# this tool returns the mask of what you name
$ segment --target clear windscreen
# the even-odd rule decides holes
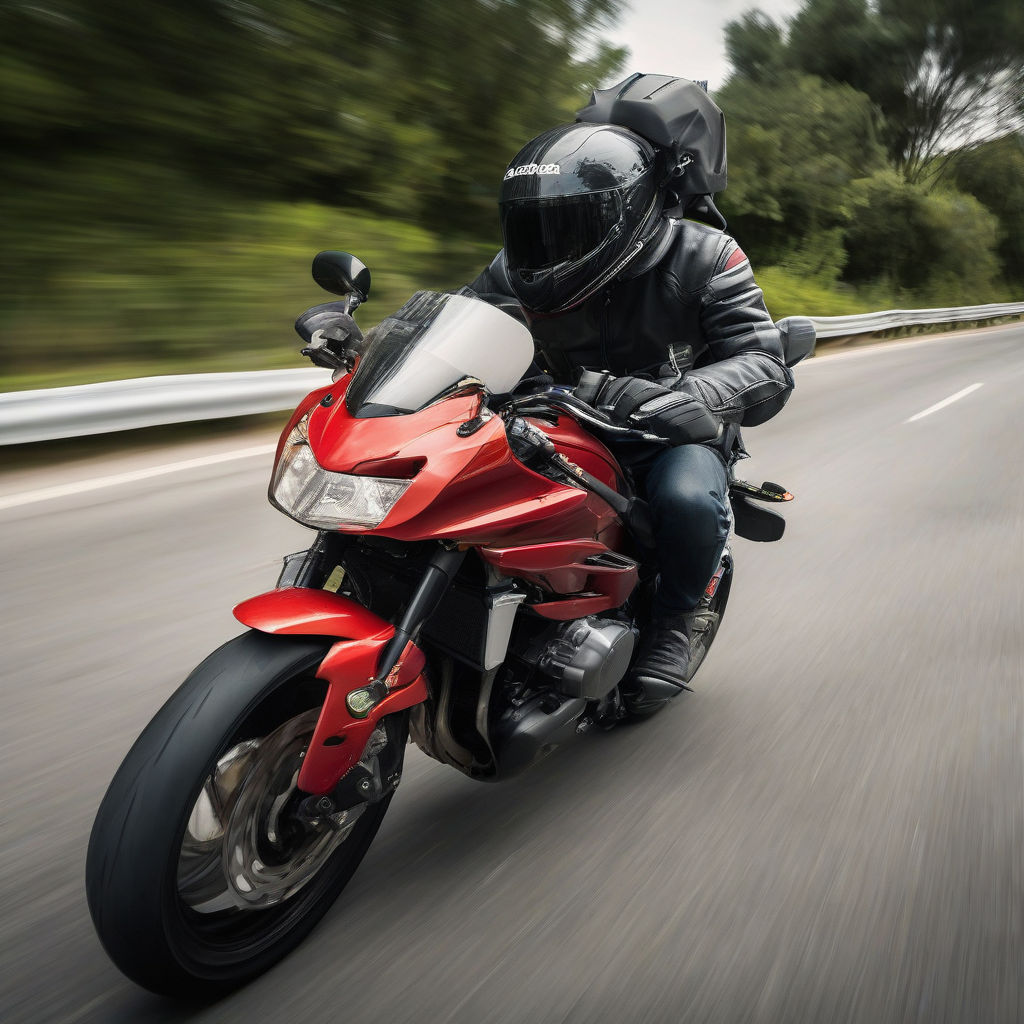
[[[467,377],[480,379],[491,393],[510,391],[532,363],[534,345],[529,330],[511,316],[475,297],[433,292],[417,292],[403,307],[367,333],[365,348],[346,394],[346,406],[353,415],[386,415],[418,411]]]

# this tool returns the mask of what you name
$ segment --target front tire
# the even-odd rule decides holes
[[[300,943],[334,902],[362,860],[386,812],[392,794],[323,819],[296,818],[295,811],[303,796],[293,785],[327,688],[314,674],[332,644],[328,639],[272,636],[252,631],[232,640],[208,657],[154,717],[125,758],[99,808],[90,841],[86,867],[86,893],[95,928],[110,958],[131,979],[154,992],[184,998],[213,998],[261,973]],[[378,728],[380,757],[389,756],[392,777],[400,770],[407,728],[407,712]]]

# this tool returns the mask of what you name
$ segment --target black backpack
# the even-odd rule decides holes
[[[681,200],[689,196],[714,194],[725,189],[727,184],[726,134],[724,114],[701,85],[686,79],[636,73],[612,88],[593,91],[589,104],[577,113],[576,121],[618,125],[630,130],[666,152],[669,168],[666,183]]]

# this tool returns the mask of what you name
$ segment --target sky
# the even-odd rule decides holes
[[[628,47],[632,53],[625,70],[684,77],[693,80],[708,79],[710,89],[721,87],[729,71],[724,48],[724,25],[756,6],[777,20],[794,14],[800,5],[800,0],[631,0],[631,5],[618,24],[603,33],[609,41]]]

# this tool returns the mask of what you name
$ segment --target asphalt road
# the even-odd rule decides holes
[[[82,890],[87,831],[107,782],[143,725],[201,656],[238,631],[231,604],[273,584],[278,556],[303,546],[307,533],[270,509],[264,498],[270,456],[259,454],[10,507],[10,495],[267,443],[265,434],[0,477],[0,1020],[12,1022],[453,1022],[655,1022],[1009,1022],[1024,1019],[1024,844],[1024,589],[1024,329],[1016,327],[823,357],[799,368],[797,393],[778,420],[748,433],[750,478],[781,481],[795,493],[785,540],[768,546],[735,541],[736,582],[723,630],[690,695],[647,725],[582,737],[518,780],[500,787],[480,786],[412,751],[401,788],[374,846],[347,891],[305,945],[269,974],[217,1005],[196,1010],[151,996],[124,980],[107,960],[92,932]],[[913,423],[906,420],[975,383],[984,386]]]

